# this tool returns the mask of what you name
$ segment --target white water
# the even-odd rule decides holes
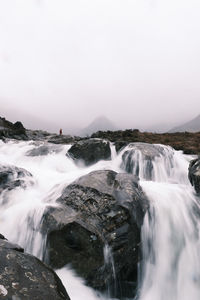
[[[139,288],[137,299],[142,300],[200,300],[200,226],[198,218],[194,213],[194,206],[199,209],[193,190],[188,181],[187,174],[188,163],[191,158],[173,150],[169,147],[164,147],[163,155],[153,161],[153,174],[154,181],[145,181],[145,164],[141,153],[137,157],[140,168],[139,176],[141,180],[141,184],[151,203],[149,214],[146,214],[142,230],[143,250],[143,261],[140,275]],[[112,161],[101,161],[90,167],[77,167],[65,154],[70,146],[61,146],[58,153],[51,153],[45,156],[31,157],[25,155],[28,151],[46,143],[21,142],[11,141],[5,144],[0,141],[0,165],[12,165],[26,169],[32,174],[33,178],[27,180],[28,185],[25,190],[19,187],[11,191],[5,191],[0,196],[1,207],[0,216],[0,232],[13,242],[20,244],[29,253],[42,257],[45,242],[39,232],[41,218],[46,205],[56,205],[55,201],[60,195],[64,187],[79,177],[94,170],[105,169],[111,169],[118,172],[123,172],[120,167],[124,150],[117,155],[112,144]],[[77,277],[73,271],[67,267],[57,271],[65,286],[72,300],[85,299],[89,300],[106,299],[106,297],[98,294],[84,285],[83,280]],[[109,251],[105,248],[105,254],[112,258]],[[114,262],[110,263],[114,274]]]

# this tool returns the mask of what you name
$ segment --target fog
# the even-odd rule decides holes
[[[126,128],[146,128],[159,124],[175,125],[193,118],[200,113],[200,4],[200,0],[62,0],[0,0],[0,101],[1,107],[0,116],[4,116],[12,121],[21,120],[26,127],[53,130],[61,127],[70,132],[74,129],[87,126],[92,120],[100,115],[105,115],[119,127]]]

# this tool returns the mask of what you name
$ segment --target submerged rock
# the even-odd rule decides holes
[[[45,144],[46,145],[41,145],[36,148],[29,150],[26,154],[26,156],[44,156],[49,154],[56,153],[60,152],[62,150],[62,146],[57,145]]]
[[[22,248],[17,245],[10,243],[1,235],[0,238],[0,299],[10,299],[45,300],[52,299],[59,300],[63,299],[68,300],[70,299],[61,281],[56,274],[56,273],[35,257],[31,255],[24,253]]]
[[[60,205],[60,207],[49,208],[44,215],[43,224],[43,232],[47,234],[47,251],[46,255],[48,264],[54,268],[60,268],[67,264],[71,264],[78,274],[86,280],[87,284],[98,290],[105,291],[107,285],[111,286],[113,296],[127,296],[127,291],[126,287],[131,281],[131,285],[136,284],[137,278],[137,264],[139,260],[140,228],[143,222],[143,218],[148,206],[148,202],[138,182],[137,178],[129,174],[119,174],[113,171],[107,170],[102,171],[94,171],[80,178],[65,188],[61,196],[57,201]],[[112,258],[115,266],[115,275],[112,265]],[[108,256],[106,249],[110,249],[110,253]],[[132,288],[132,295],[134,295],[134,289]]]
[[[88,140],[83,140],[75,143],[72,146],[68,151],[68,155],[74,159],[76,161],[83,160],[86,166],[87,165],[88,166],[93,164],[99,161],[100,160],[107,160],[111,159],[111,154],[110,145],[108,141],[106,141],[98,139],[86,139]]]
[[[9,191],[19,186],[24,188],[28,185],[32,183],[32,174],[26,170],[22,168],[19,168],[15,166],[9,165],[0,165],[0,193],[3,191],[9,190]]]
[[[200,195],[200,157],[198,157],[198,158],[191,161],[189,165],[189,172],[188,176],[191,183],[194,187],[198,195],[199,193]]]

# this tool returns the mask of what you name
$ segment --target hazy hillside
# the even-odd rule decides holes
[[[117,129],[115,125],[107,118],[105,116],[101,116],[97,118],[92,122],[88,126],[81,130],[80,135],[82,136],[91,135],[93,133],[102,130],[100,131],[105,131],[109,130],[113,131]]]
[[[191,132],[199,132],[200,130],[200,113],[199,115],[190,121],[183,124],[179,126],[173,128],[168,132],[182,132],[186,131]]]

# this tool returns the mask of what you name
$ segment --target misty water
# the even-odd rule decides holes
[[[132,161],[135,165],[133,172],[139,175],[140,183],[150,202],[150,210],[146,213],[142,229],[142,249],[143,259],[138,267],[139,273],[137,300],[200,300],[200,208],[193,189],[189,183],[187,175],[189,161],[193,158],[166,146],[157,146],[162,149],[161,154],[152,162],[152,169],[151,180],[147,175],[149,170],[141,151],[135,151],[132,157]],[[101,161],[90,167],[77,166],[66,154],[71,145],[55,145],[55,148],[46,155],[38,156],[27,156],[28,152],[44,144],[51,149],[52,145],[45,142],[19,142],[10,140],[5,143],[0,141],[0,164],[20,167],[25,169],[33,175],[25,178],[25,189],[18,187],[12,190],[3,190],[0,196],[0,224],[1,232],[7,239],[22,246],[26,251],[42,259],[45,247],[45,237],[40,232],[42,216],[46,207],[58,205],[55,200],[61,195],[63,188],[81,176],[95,170],[109,169],[119,172],[125,172],[122,160],[122,155],[126,149],[122,150],[117,156],[114,146],[111,145],[112,160],[108,161]],[[109,292],[105,295],[101,295],[85,285],[83,279],[78,277],[71,267],[67,266],[56,271],[66,288],[71,300],[88,299],[86,300],[109,299]],[[111,250],[106,244],[104,249],[105,263],[110,263],[114,275],[114,262]]]

